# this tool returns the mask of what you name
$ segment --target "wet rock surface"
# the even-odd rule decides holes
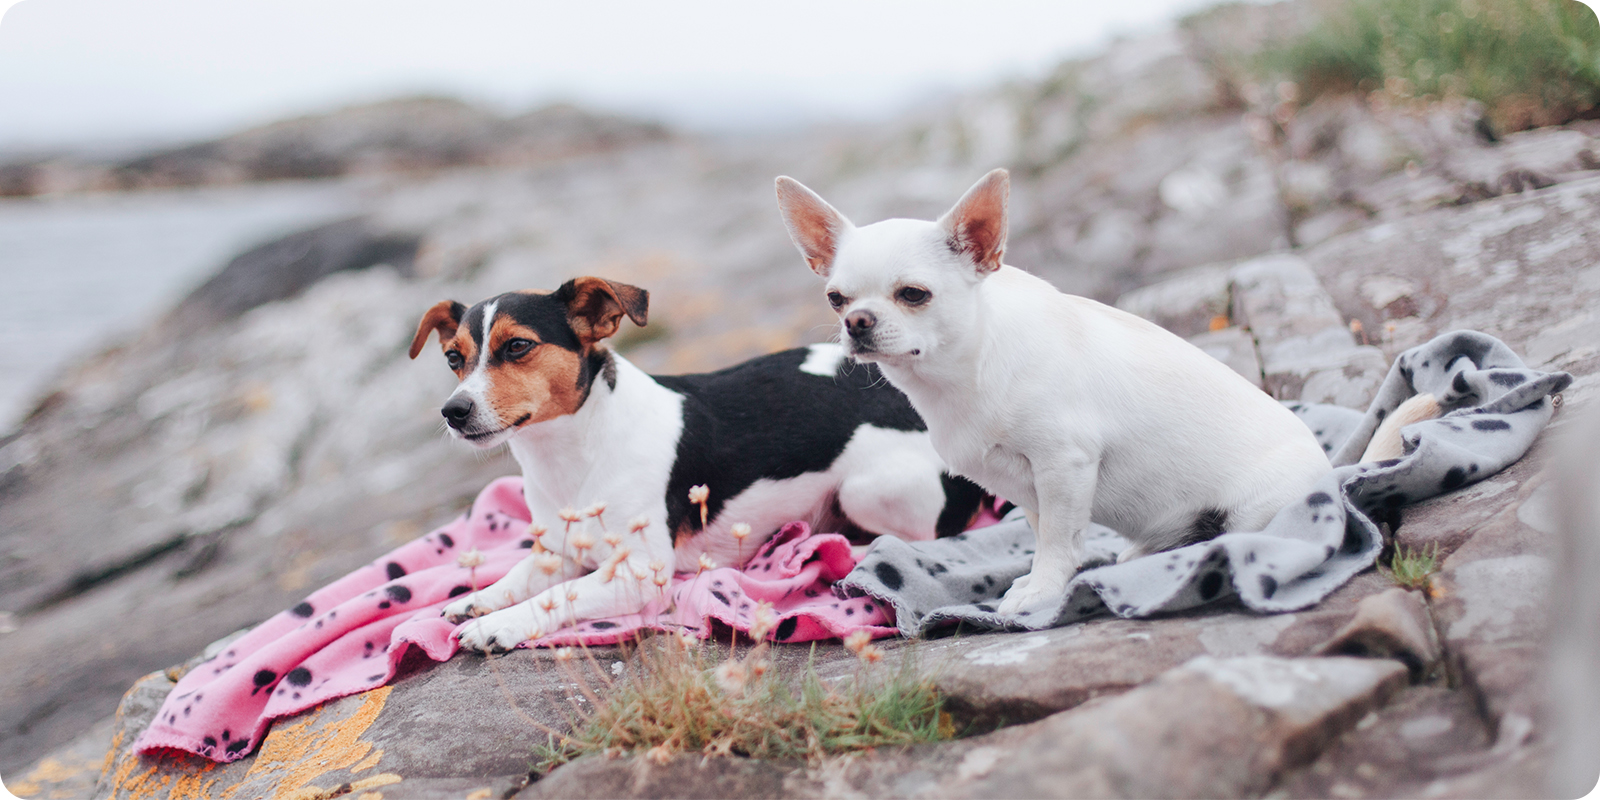
[[[1532,131],[1491,144],[1474,132],[1471,109],[1438,109],[1442,122],[1341,101],[1312,106],[1272,130],[1223,56],[1229,11],[1065,67],[1045,81],[974,94],[874,130],[756,141],[596,135],[521,162],[420,175],[373,193],[363,235],[411,237],[415,253],[376,257],[221,316],[205,337],[178,337],[157,326],[73,367],[20,430],[0,440],[0,612],[0,773],[18,794],[119,797],[381,794],[392,797],[703,796],[1478,796],[1540,795],[1552,763],[1584,768],[1583,727],[1552,711],[1549,696],[1579,697],[1593,654],[1550,609],[1586,608],[1569,538],[1595,519],[1561,494],[1557,452],[1599,405],[1600,240],[1593,234],[1600,197],[1587,128]],[[1524,459],[1491,479],[1405,509],[1394,534],[1400,548],[1436,547],[1438,571],[1425,588],[1403,591],[1381,569],[1362,574],[1313,609],[1266,617],[1223,606],[1156,620],[1100,620],[1040,633],[959,635],[894,645],[936,680],[968,739],[802,764],[679,756],[666,764],[587,757],[530,782],[543,729],[564,727],[573,678],[545,652],[414,665],[393,685],[278,722],[259,753],[223,768],[198,759],[135,757],[127,750],[172,683],[160,671],[458,513],[483,484],[516,468],[508,458],[484,458],[439,436],[437,406],[454,382],[434,356],[404,357],[418,315],[430,305],[597,273],[651,289],[651,325],[618,336],[619,350],[652,372],[692,371],[827,337],[833,320],[775,215],[770,179],[790,173],[823,192],[856,221],[940,214],[978,173],[1000,163],[1014,168],[1011,263],[1169,326],[1276,395],[1364,406],[1393,355],[1449,329],[1474,328],[1502,338],[1534,367],[1575,374],[1554,421]],[[854,663],[836,645],[818,649],[824,677],[847,675]],[[1552,641],[1567,647],[1565,672],[1546,667]],[[779,648],[795,664],[809,651]]]

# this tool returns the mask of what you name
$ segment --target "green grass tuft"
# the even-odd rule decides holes
[[[640,754],[662,763],[678,752],[814,761],[828,754],[878,747],[940,741],[954,737],[954,726],[939,694],[908,658],[894,666],[862,662],[854,677],[825,684],[814,669],[814,650],[802,674],[786,680],[769,660],[769,645],[763,642],[741,657],[716,663],[706,654],[716,650],[672,635],[655,635],[638,644],[625,678],[614,680],[592,664],[585,667],[577,658],[566,660],[590,701],[588,707],[574,706],[573,732],[540,749],[538,770],[547,771],[573,758],[593,753]]]
[[[1439,564],[1437,543],[1431,543],[1424,547],[1412,550],[1397,544],[1390,563],[1390,573],[1392,578],[1398,585],[1410,589],[1427,589],[1432,575],[1438,571]]]
[[[1326,6],[1323,21],[1298,39],[1263,50],[1260,62],[1263,71],[1296,82],[1302,103],[1328,92],[1381,93],[1396,101],[1469,98],[1485,103],[1491,122],[1502,132],[1562,123],[1593,113],[1600,104],[1600,26],[1593,12],[1574,0],[1350,0]]]

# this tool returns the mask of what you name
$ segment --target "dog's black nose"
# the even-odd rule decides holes
[[[442,407],[441,412],[451,427],[459,430],[463,427],[474,410],[475,406],[470,398],[458,395],[449,399]]]
[[[845,319],[845,326],[849,335],[855,338],[859,338],[870,334],[877,321],[875,316],[872,312],[865,310],[856,310],[848,314]]]

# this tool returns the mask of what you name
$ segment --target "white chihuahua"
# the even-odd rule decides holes
[[[996,169],[978,182],[938,222],[892,219],[857,228],[816,194],[787,176],[776,179],[779,205],[793,240],[812,269],[826,279],[826,297],[841,319],[843,338],[855,359],[877,363],[890,382],[905,393],[927,424],[935,449],[951,470],[1023,507],[1039,541],[1031,572],[1013,583],[997,610],[1010,615],[1057,602],[1083,562],[1082,533],[1091,521],[1110,526],[1134,543],[1122,560],[1209,539],[1226,530],[1259,531],[1285,505],[1301,498],[1331,466],[1309,429],[1278,402],[1199,349],[1148,321],[1094,301],[1061,293],[1042,279],[1001,263],[1007,237],[1008,172]]]

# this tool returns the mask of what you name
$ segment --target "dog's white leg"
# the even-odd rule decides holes
[[[909,466],[902,463],[884,465],[869,472],[852,475],[841,483],[838,492],[839,507],[849,520],[863,529],[879,535],[892,535],[908,541],[930,540],[936,537],[936,526],[945,501],[939,463]]]
[[[525,641],[554,632],[575,622],[636,613],[651,601],[663,596],[665,588],[656,584],[644,557],[620,561],[613,570],[605,566],[596,571],[551,587],[526,600],[470,621],[459,633],[459,644],[465,649],[488,653],[506,651]]]
[[[1040,509],[1027,515],[1036,535],[1035,555],[1030,572],[1015,581],[996,609],[1000,614],[1015,614],[1021,611],[1048,607],[1062,599],[1066,586],[1082,562],[1082,536],[1090,521],[1099,461],[1086,453],[1069,451],[1056,454],[1054,461],[1043,468],[1035,464],[1034,481]]]
[[[528,599],[563,580],[566,575],[576,574],[580,568],[563,558],[563,570],[548,574],[539,568],[535,556],[529,556],[513,567],[504,577],[485,588],[462,596],[442,609],[441,615],[456,623],[508,607]]]

